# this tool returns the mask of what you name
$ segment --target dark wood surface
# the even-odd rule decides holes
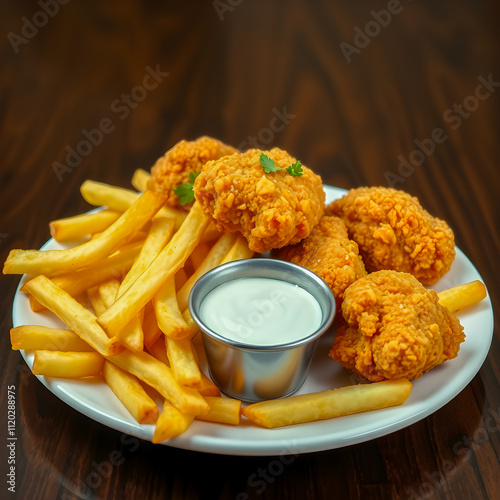
[[[499,310],[500,291],[499,128],[500,79],[498,5],[494,0],[335,2],[222,0],[218,2],[60,1],[2,1],[0,97],[0,252],[2,262],[11,248],[38,248],[49,238],[48,221],[88,210],[79,193],[79,185],[88,178],[128,187],[134,169],[147,168],[177,140],[209,134],[236,146],[253,141],[285,148],[322,176],[324,183],[345,188],[367,185],[392,185],[416,195],[430,212],[447,220],[455,232],[457,245],[468,255],[486,281],[495,311]],[[500,353],[498,320],[488,358],[473,380],[458,396],[432,415],[396,433],[355,446],[297,456],[277,475],[265,475],[274,457],[232,457],[178,450],[129,438],[87,418],[57,399],[32,375],[19,354],[10,350],[11,305],[19,277],[1,277],[1,349],[2,381],[0,397],[2,446],[0,498],[38,499],[247,498],[292,499],[349,498],[397,498],[500,499]],[[16,494],[8,492],[7,405],[8,387],[13,385],[16,399]],[[53,162],[66,163],[67,147],[74,148],[106,119],[108,130],[87,155],[57,177]],[[415,168],[397,167],[404,160],[414,162]],[[96,466],[112,460],[113,465],[96,472]],[[157,81],[145,76],[154,69]]]

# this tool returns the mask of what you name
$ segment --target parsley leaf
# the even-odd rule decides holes
[[[197,177],[200,173],[201,172],[195,172],[197,173],[191,172],[190,171],[189,176],[190,183],[194,184],[194,182]]]
[[[279,170],[279,167],[276,167],[272,158],[270,158],[263,153],[261,153],[259,160],[266,174]]]
[[[181,204],[182,205],[188,204],[194,201],[194,196],[193,185],[196,178],[200,172],[195,173],[191,172],[189,175],[189,182],[187,182],[177,186],[173,191],[178,197]]]
[[[259,160],[266,174],[280,170],[280,168],[275,166],[274,159],[270,158],[263,153],[261,153]],[[296,162],[289,166],[285,170],[292,176],[302,176],[303,172],[302,165],[300,161],[296,161]]]
[[[193,184],[191,183],[184,183],[179,185],[174,189],[174,193],[178,196],[179,202],[183,205],[191,203],[194,199]]]
[[[295,176],[301,176],[303,175],[303,171],[302,166],[300,161],[297,161],[285,169],[290,175]]]

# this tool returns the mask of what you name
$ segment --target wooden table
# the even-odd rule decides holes
[[[38,248],[49,238],[48,221],[90,209],[79,195],[79,185],[88,178],[129,188],[134,169],[147,168],[177,140],[208,134],[241,148],[278,146],[287,150],[321,175],[325,184],[346,188],[368,185],[394,186],[419,197],[423,206],[452,225],[458,245],[482,274],[497,312],[500,298],[499,127],[500,78],[498,2],[483,0],[341,2],[218,0],[211,2],[75,2],[49,0],[37,2],[3,2],[1,39],[0,244],[2,262],[11,248]],[[345,498],[436,498],[457,499],[500,498],[500,357],[498,321],[488,357],[476,376],[458,396],[427,418],[392,434],[354,446],[296,456],[276,475],[268,469],[275,457],[234,457],[185,451],[133,439],[95,422],[62,403],[32,375],[19,354],[10,350],[11,307],[19,277],[7,276],[1,279],[2,329],[1,354],[2,374],[1,411],[3,498],[38,499],[247,498],[294,499]],[[15,397],[15,494],[8,495],[7,403]]]

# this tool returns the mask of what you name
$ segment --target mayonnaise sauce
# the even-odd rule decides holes
[[[310,293],[298,286],[284,281],[266,278],[241,278],[221,284],[206,295],[200,307],[200,318],[211,330],[228,339],[242,343],[261,346],[277,345],[292,342],[306,337],[313,333],[321,326],[322,312],[319,303]]]

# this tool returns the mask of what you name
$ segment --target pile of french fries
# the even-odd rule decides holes
[[[254,404],[242,408],[240,401],[224,397],[210,379],[200,370],[196,344],[192,341],[198,331],[188,309],[189,294],[196,280],[208,271],[225,262],[253,257],[243,236],[235,233],[220,233],[202,212],[196,201],[189,212],[164,207],[166,196],[147,190],[149,173],[137,169],[132,180],[134,191],[85,180],[80,189],[85,200],[102,210],[50,222],[50,233],[57,242],[85,241],[65,250],[12,250],[4,265],[4,274],[28,274],[30,279],[20,289],[28,294],[32,311],[50,310],[69,328],[59,329],[33,325],[18,326],[11,330],[12,348],[35,352],[32,373],[43,376],[69,378],[101,377],[138,423],[155,425],[152,442],[159,443],[185,432],[195,419],[238,426],[241,413],[262,427],[274,427],[323,419],[402,404],[410,394],[411,384],[407,379],[355,386]],[[470,304],[469,289],[442,293],[448,308],[457,310]],[[476,283],[474,302],[482,290]]]
[[[131,181],[137,192],[86,180],[81,187],[82,196],[91,204],[106,209],[50,222],[51,236],[58,242],[85,241],[65,250],[12,250],[5,263],[4,274],[28,274],[30,278],[20,289],[29,295],[32,311],[49,310],[67,325],[68,329],[58,329],[32,325],[19,326],[11,330],[12,348],[34,351],[33,374],[67,378],[102,377],[137,422],[156,425],[152,442],[161,442],[184,432],[195,419],[237,425],[240,420],[241,401],[221,397],[220,391],[199,368],[198,355],[192,340],[198,330],[188,310],[189,293],[196,280],[207,271],[225,262],[252,257],[245,238],[234,233],[219,233],[195,203],[189,213],[165,207],[165,195],[146,190],[149,174],[139,169]]]

